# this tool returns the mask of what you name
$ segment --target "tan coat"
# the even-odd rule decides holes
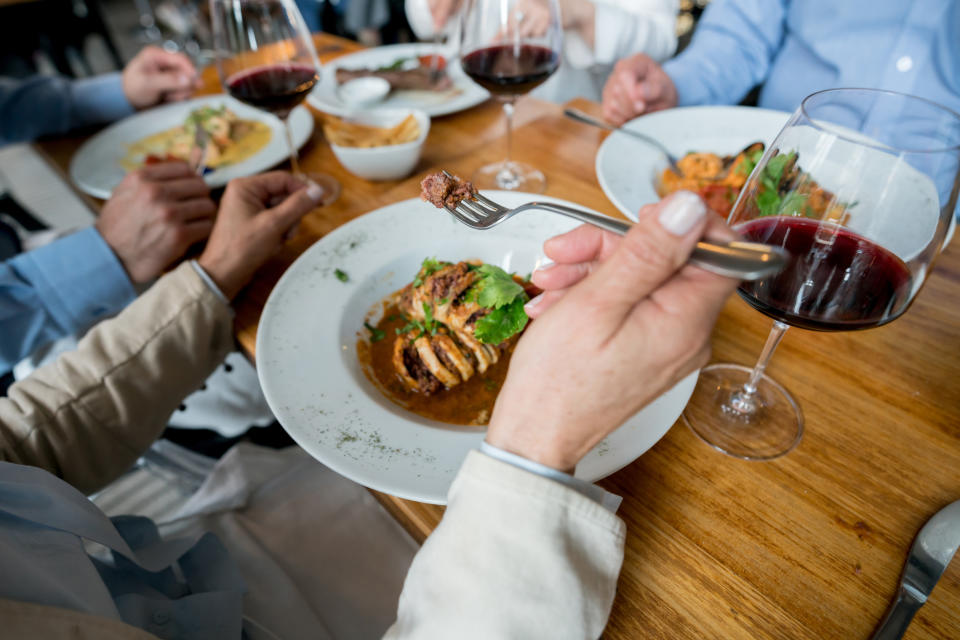
[[[624,523],[593,501],[559,484],[474,452],[469,455],[450,491],[446,516],[414,560],[401,595],[397,622],[387,633],[388,639],[599,638],[608,616],[623,555]],[[76,349],[9,389],[9,398],[0,398],[0,460],[43,467],[85,492],[92,492],[126,471],[159,434],[182,399],[201,384],[233,346],[231,311],[209,290],[190,265],[184,264],[164,277],[120,315],[93,328]],[[155,637],[130,625],[68,610],[0,599],[0,620],[5,638],[137,639]]]

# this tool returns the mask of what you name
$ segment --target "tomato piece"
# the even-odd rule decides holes
[[[417,57],[421,66],[429,69],[432,65],[434,56],[430,55],[425,55]],[[438,71],[444,71],[447,65],[447,61],[445,57],[441,55],[437,55],[436,67]]]
[[[709,208],[725,219],[730,213],[738,195],[738,191],[729,185],[715,184],[702,186],[698,192]]]

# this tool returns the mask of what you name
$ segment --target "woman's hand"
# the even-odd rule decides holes
[[[245,286],[262,264],[280,248],[287,234],[307,212],[318,206],[324,195],[323,189],[315,184],[309,185],[287,172],[276,171],[230,181],[221,201],[218,215],[208,242],[198,262],[226,296],[231,299]]]
[[[623,238],[586,226],[547,242],[546,251],[558,264],[534,274],[534,282],[548,290],[530,306],[536,319],[517,345],[506,380],[498,398],[487,435],[490,444],[557,469],[571,470],[590,449],[637,411],[708,360],[710,332],[721,307],[738,282],[685,264],[690,252],[701,237],[728,238],[733,235],[719,218],[711,214],[698,196],[682,191],[659,203],[642,209],[637,224]]]
[[[678,95],[672,80],[659,64],[645,54],[636,54],[618,61],[604,87],[602,100],[604,119],[617,126],[645,113],[675,107],[678,103]]]

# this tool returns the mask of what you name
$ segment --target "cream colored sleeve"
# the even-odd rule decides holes
[[[625,523],[596,502],[563,485],[476,452],[470,452],[451,488],[444,518],[413,560],[400,597],[398,619],[384,637],[388,640],[468,639],[579,640],[599,638],[608,618],[623,557]]]
[[[677,47],[676,23],[679,6],[678,0],[583,0],[594,2],[594,47],[588,47],[577,32],[566,33],[564,43],[565,62],[576,68],[588,68],[595,65],[612,65],[620,59],[639,53],[644,53],[660,63],[672,56]]]
[[[118,316],[98,325],[85,336],[75,351],[66,353],[9,389],[7,398],[0,398],[0,460],[41,467],[54,473],[87,494],[100,488],[127,470],[162,432],[167,420],[185,396],[198,388],[233,346],[231,311],[204,283],[189,263],[184,263],[158,281]]]

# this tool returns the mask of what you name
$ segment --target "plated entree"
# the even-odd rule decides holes
[[[375,326],[366,321],[366,336],[357,343],[359,360],[368,379],[392,401],[427,418],[460,425],[483,425],[488,423],[493,405],[506,373],[508,361],[516,341],[529,321],[523,305],[540,291],[529,282],[496,266],[475,260],[450,262],[427,258],[410,283],[384,300],[370,314],[382,316]]]
[[[416,90],[427,91],[446,91],[453,88],[453,82],[446,70],[447,64],[446,59],[439,54],[435,56],[429,55],[402,57],[387,65],[371,68],[336,68],[336,82],[340,85],[358,78],[377,77],[386,80],[394,91]]]
[[[849,216],[849,211],[856,203],[838,201],[834,193],[825,189],[814,180],[811,175],[799,166],[799,155],[795,150],[784,153],[775,151],[758,176],[756,189],[744,204],[739,219],[777,216],[804,217],[844,224]]]
[[[724,217],[728,216],[739,194],[747,179],[763,155],[764,145],[761,141],[751,144],[734,156],[720,156],[714,153],[691,151],[678,160],[677,164],[684,175],[679,175],[669,167],[662,172],[657,189],[658,194],[663,197],[680,190],[688,190],[699,194],[712,210]]]
[[[134,170],[144,165],[173,160],[200,163],[212,169],[241,162],[253,156],[270,142],[272,131],[268,125],[260,121],[242,119],[224,105],[217,106],[204,106],[191,111],[182,125],[149,136],[129,145],[126,155],[120,160],[120,165],[127,170]],[[197,128],[202,129],[206,134],[205,154],[203,158],[191,158],[197,146]]]

